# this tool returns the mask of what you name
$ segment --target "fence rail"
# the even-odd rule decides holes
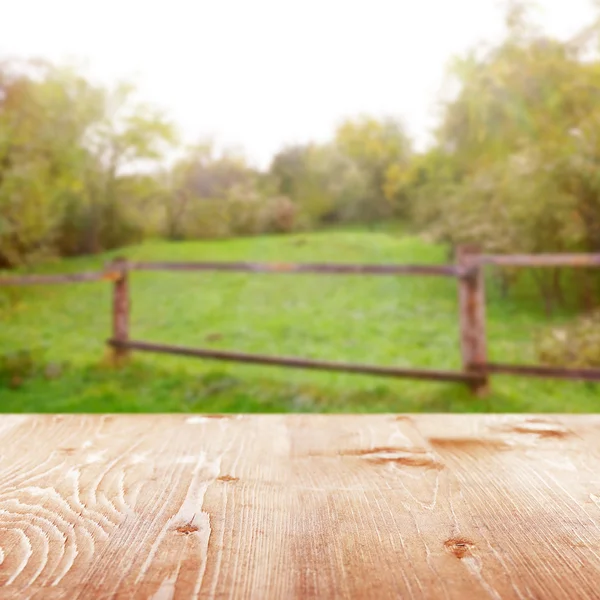
[[[476,394],[482,396],[489,392],[489,375],[509,375],[600,382],[600,369],[570,369],[557,367],[501,364],[488,362],[485,323],[485,285],[483,270],[485,265],[524,267],[600,267],[600,254],[564,254],[508,255],[480,254],[475,247],[458,247],[456,265],[423,265],[322,263],[198,262],[128,261],[123,258],[116,259],[99,272],[53,275],[21,275],[0,277],[0,286],[41,285],[109,281],[113,283],[113,335],[107,342],[112,349],[115,363],[119,364],[127,359],[132,351],[155,352],[206,359],[288,367],[436,381],[464,383]],[[454,371],[430,369],[390,367],[318,360],[295,357],[280,357],[221,350],[193,348],[131,340],[129,322],[130,313],[129,276],[130,271],[153,271],[198,272],[215,271],[284,274],[325,274],[391,276],[416,275],[454,277],[458,281],[460,341],[463,369]]]
[[[129,340],[129,341],[110,339],[107,344],[122,350],[135,350],[156,353],[162,353],[223,361],[232,361],[246,363],[318,370],[333,371],[391,377],[452,382],[476,382],[479,378],[476,374],[452,371],[390,367],[362,364],[327,361],[292,357],[274,356],[208,349],[194,348]]]
[[[557,367],[530,365],[517,365],[507,364],[487,363],[485,367],[486,371],[491,374],[509,375],[556,379],[596,382],[600,382],[600,369],[570,369]]]
[[[600,254],[548,254],[526,255],[491,255],[483,254],[477,257],[478,264],[483,265],[489,264],[500,266],[531,267],[596,267],[600,266]]]
[[[128,262],[128,270],[171,271],[218,271],[264,273],[279,274],[283,273],[292,274],[304,274],[308,273],[321,274],[362,275],[420,275],[456,277],[465,275],[466,271],[454,265],[403,265],[389,264],[385,265],[375,264],[290,263],[229,262],[137,262]]]
[[[105,281],[117,281],[121,275],[118,271],[101,271],[99,272],[91,272],[68,274],[44,275],[21,275],[5,277],[0,277],[0,287],[7,286],[49,285]]]

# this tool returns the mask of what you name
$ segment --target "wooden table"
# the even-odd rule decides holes
[[[260,599],[313,598],[567,599],[600,598],[600,416],[391,416],[188,416],[184,415],[92,416],[33,416],[0,416],[0,598],[154,598],[253,598]]]

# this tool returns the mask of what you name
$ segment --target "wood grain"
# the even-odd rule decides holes
[[[0,416],[0,598],[148,598],[166,600],[173,598],[391,598],[594,599],[600,596],[600,416],[399,415],[355,416],[223,416],[215,415],[61,416]]]
[[[479,379],[469,384],[471,391],[480,397],[486,396],[489,392],[489,378],[486,370],[487,356],[485,283],[483,268],[477,263],[478,251],[476,247],[468,246],[459,246],[456,250],[457,261],[459,266],[466,270],[474,269],[469,277],[465,277],[459,280],[459,314],[461,345],[464,371],[480,375]]]

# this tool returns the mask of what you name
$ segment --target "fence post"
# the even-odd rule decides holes
[[[113,298],[113,340],[126,343],[129,339],[129,313],[130,307],[127,262],[125,258],[115,258],[112,265],[117,275],[114,281]],[[115,366],[122,366],[127,360],[130,353],[129,349],[116,346],[113,346],[112,353],[113,362]]]
[[[485,323],[485,286],[483,268],[477,260],[478,248],[473,246],[459,246],[456,253],[458,266],[463,269],[469,269],[468,274],[459,278],[459,301],[461,346],[463,362],[463,367],[467,372],[479,374],[481,378],[469,384],[473,393],[481,397],[487,395],[489,391],[489,379],[485,367],[487,360],[487,349]]]

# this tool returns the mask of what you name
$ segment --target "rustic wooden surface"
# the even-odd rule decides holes
[[[600,416],[300,416],[0,416],[0,598],[248,598],[265,599],[310,598],[571,599],[600,597]]]
[[[477,249],[467,246],[458,246],[457,251],[458,264],[466,270],[472,268],[476,269],[470,277],[460,279],[458,288],[459,294],[459,315],[462,356],[464,371],[479,374],[481,378],[477,381],[471,383],[470,388],[477,395],[484,398],[489,392],[489,378],[485,368],[487,357],[485,282],[483,269],[477,262]]]

